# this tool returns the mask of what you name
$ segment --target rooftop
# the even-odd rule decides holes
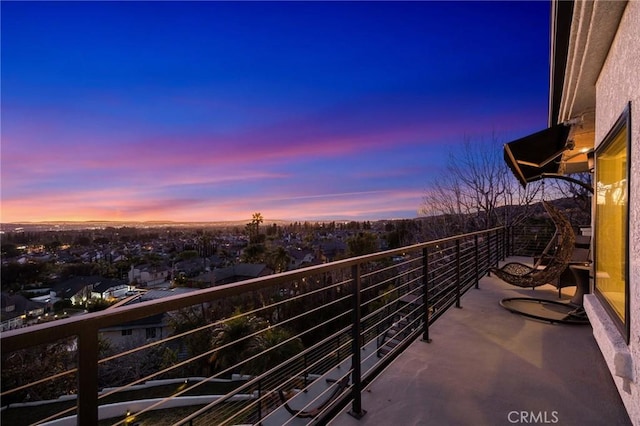
[[[401,424],[472,425],[493,425],[523,423],[549,423],[572,425],[626,425],[631,423],[589,326],[552,324],[511,313],[498,304],[505,297],[539,297],[557,301],[557,288],[550,286],[539,287],[534,290],[515,287],[493,277],[484,277],[480,282],[480,289],[471,289],[462,297],[462,309],[450,308],[430,329],[431,344],[418,339],[369,385],[362,397],[362,408],[368,412],[359,421],[347,413],[350,406],[331,422],[331,426],[356,426]],[[563,299],[569,299],[575,288],[571,287],[563,290]]]

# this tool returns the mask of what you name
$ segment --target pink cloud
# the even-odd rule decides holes
[[[131,220],[144,221],[153,220],[198,221],[248,220],[254,211],[261,211],[264,217],[270,219],[311,220],[317,219],[360,218],[384,217],[386,213],[403,211],[417,212],[419,205],[417,205],[423,195],[420,191],[371,191],[345,194],[341,193],[310,196],[276,197],[270,196],[216,200],[201,200],[178,198],[143,198],[134,191],[126,192],[106,190],[98,193],[76,192],[50,196],[39,199],[23,199],[4,201],[2,209],[2,222],[62,220]]]

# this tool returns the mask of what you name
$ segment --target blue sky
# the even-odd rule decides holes
[[[417,217],[429,182],[443,170],[447,155],[466,139],[488,140],[497,135],[496,150],[508,141],[545,128],[548,108],[549,2],[1,2],[2,176],[2,222],[62,220],[148,220],[209,221],[250,219],[252,212],[261,212],[265,219],[302,220],[368,220]]]

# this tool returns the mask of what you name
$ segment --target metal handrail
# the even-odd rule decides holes
[[[363,336],[375,333],[376,325],[390,320],[382,315],[382,307],[364,316],[361,310],[368,304],[381,302],[388,294],[363,301],[362,291],[378,291],[398,280],[405,281],[393,289],[398,292],[409,292],[414,287],[423,292],[422,305],[408,311],[414,318],[410,324],[422,324],[422,329],[413,332],[410,338],[402,343],[406,345],[421,333],[428,341],[428,328],[450,305],[460,306],[460,296],[472,286],[476,285],[480,274],[485,272],[507,254],[508,232],[502,227],[427,242],[282,273],[214,287],[152,301],[148,301],[4,332],[0,336],[0,346],[3,357],[12,352],[77,336],[78,350],[77,367],[63,374],[78,374],[77,420],[79,424],[98,424],[98,394],[97,369],[100,364],[122,356],[124,352],[108,359],[98,360],[98,335],[102,329],[160,314],[214,301],[269,289],[307,278],[338,271],[348,271],[350,278],[333,284],[335,288],[349,284],[353,289],[352,295],[344,294],[340,300],[351,299],[351,381],[346,391],[355,416],[363,415],[360,394],[366,381],[391,359],[384,359],[380,365],[368,372],[361,371],[361,353],[364,348]],[[414,253],[416,256],[393,265],[371,270],[362,268],[404,253]],[[212,324],[136,348],[133,352],[213,327],[217,324]],[[258,310],[276,309],[294,301],[293,298],[262,307]],[[125,388],[163,372],[161,371],[128,384]],[[384,277],[364,289],[362,281],[371,282],[377,280],[379,275]],[[339,330],[332,335],[339,340],[346,330]],[[269,376],[264,373],[265,378],[252,380],[248,388]],[[259,391],[257,403],[260,413],[262,396]],[[321,292],[332,287],[328,286],[314,291]],[[2,395],[15,391],[2,389]],[[340,347],[345,345],[338,344],[338,360],[340,360]],[[305,350],[305,363],[310,350]],[[452,260],[455,268],[447,267]],[[396,274],[389,277],[383,275],[392,273]],[[346,400],[344,396],[335,401]],[[288,363],[298,360],[297,356]]]

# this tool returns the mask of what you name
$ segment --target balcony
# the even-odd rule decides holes
[[[481,279],[478,290],[472,289],[462,298],[461,309],[451,309],[430,328],[431,344],[417,339],[380,375],[363,391],[362,406],[368,413],[358,421],[344,411],[331,422],[331,426],[356,426],[402,424],[471,425],[548,424],[571,425],[631,425],[610,373],[593,337],[591,326],[551,324],[510,313],[497,303],[505,297],[537,297],[558,301],[558,289],[549,285],[530,290],[513,287],[496,278],[487,276]],[[576,287],[563,288],[562,300],[567,302]]]
[[[552,325],[512,315],[498,306],[500,298],[532,291],[512,288],[485,274],[492,265],[523,248],[517,232],[496,228],[251,280],[124,306],[1,334],[3,424],[83,424],[255,424],[270,425],[322,423],[347,424],[380,424],[433,422],[437,424],[509,424],[515,413],[562,424],[626,424],[630,423],[588,327]],[[135,340],[134,329],[155,322],[161,326]],[[548,291],[550,299],[558,296],[555,290],[535,290],[536,297]]]

